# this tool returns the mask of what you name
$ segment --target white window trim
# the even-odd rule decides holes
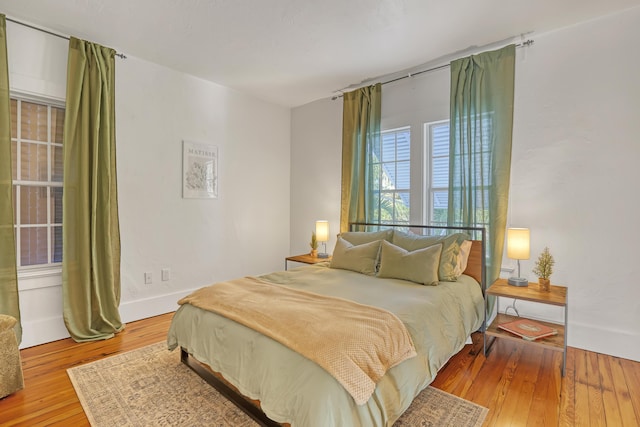
[[[51,97],[40,95],[35,94],[27,92],[14,90],[10,90],[10,98],[19,98],[26,101],[30,102],[39,103],[45,103],[55,107],[62,108],[66,109],[66,103],[65,99],[61,99],[56,97]]]
[[[18,271],[18,285],[19,291],[23,291],[37,289],[60,286],[62,277],[62,269],[61,265],[55,266],[56,267],[50,265],[46,267],[24,267]]]

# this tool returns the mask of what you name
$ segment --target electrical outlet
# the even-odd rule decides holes
[[[144,275],[145,284],[152,284],[152,273],[150,272],[145,272]]]
[[[162,271],[162,281],[169,281],[170,279],[170,269],[168,268],[163,268]]]

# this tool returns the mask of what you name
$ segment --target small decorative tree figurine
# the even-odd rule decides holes
[[[538,275],[539,279],[540,290],[546,292],[550,291],[550,282],[549,278],[553,272],[553,266],[555,262],[553,257],[550,253],[548,247],[545,247],[543,251],[540,255],[536,262],[534,267],[533,272]]]
[[[310,255],[314,257],[317,257],[318,252],[317,251],[318,245],[316,237],[316,233],[314,230],[312,233],[310,245],[311,249],[312,249]]]

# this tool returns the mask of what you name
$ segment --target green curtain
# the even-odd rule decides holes
[[[21,343],[22,333],[20,315],[17,276],[16,247],[14,225],[14,218],[12,176],[11,143],[11,111],[9,87],[9,76],[7,58],[6,23],[5,15],[0,14],[0,314],[10,315],[19,320],[14,328],[18,342]]]
[[[448,218],[449,225],[461,225],[470,226],[487,224],[487,266],[485,279],[488,287],[499,277],[502,258],[507,214],[511,156],[515,65],[515,45],[510,45],[499,50],[486,52],[451,62],[450,125],[450,182]],[[493,312],[494,300],[488,306],[488,314]]]
[[[71,37],[69,45],[63,151],[64,157],[63,229],[63,295],[65,323],[73,339],[77,341],[89,341],[109,338],[124,328],[118,309],[120,298],[120,241],[117,198],[115,129],[115,50]]]
[[[365,87],[344,94],[343,101],[343,135],[340,228],[341,232],[348,231],[348,223],[353,222],[370,222],[374,220],[375,192],[379,193],[379,189],[374,188],[373,172],[370,166],[374,148],[379,145],[380,135],[381,100],[381,83],[371,86]]]

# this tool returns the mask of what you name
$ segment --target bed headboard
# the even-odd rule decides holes
[[[472,239],[472,244],[468,261],[464,274],[474,278],[480,285],[484,294],[486,287],[485,275],[486,267],[485,262],[486,246],[486,228],[480,227],[433,226],[419,225],[389,224],[356,223],[349,223],[349,231],[376,231],[384,229],[393,229],[397,228],[405,231],[409,230],[418,234],[431,235],[442,234],[448,234],[458,232],[464,232],[470,235]]]

